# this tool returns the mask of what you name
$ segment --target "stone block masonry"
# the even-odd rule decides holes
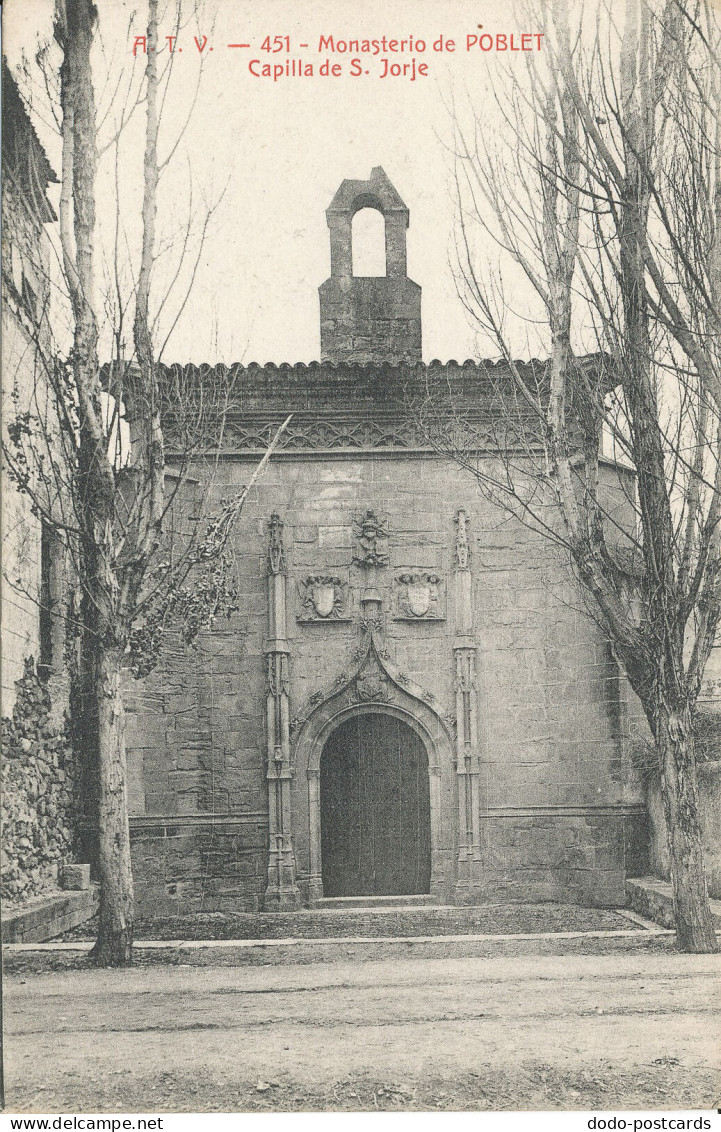
[[[49,892],[39,897],[32,898],[19,907],[3,911],[2,934],[4,944],[19,943],[23,944],[36,943],[52,940],[73,928],[85,923],[95,915],[99,906],[99,892],[96,885],[77,891]]]
[[[421,361],[421,288],[406,276],[406,231],[409,221],[408,210],[382,169],[376,167],[367,182],[344,180],[326,213],[330,232],[331,254],[331,276],[319,288],[320,310],[321,354],[324,360],[339,362],[351,360],[364,362]],[[359,277],[354,274],[352,247],[352,220],[357,211],[369,207],[377,209],[385,220],[386,277]]]
[[[139,914],[147,916],[161,916],[203,911],[250,912],[260,910],[267,877],[267,813],[250,814],[214,818],[197,814],[182,816],[177,820],[131,819],[131,846]]]
[[[89,864],[70,864],[63,867],[60,874],[60,882],[63,890],[70,891],[78,891],[85,890],[90,888],[90,868]]]
[[[476,619],[471,638],[477,654],[479,876],[473,900],[563,900],[607,906],[622,903],[626,871],[644,868],[630,852],[645,808],[625,755],[618,700],[619,674],[598,631],[578,609],[573,578],[564,563],[520,528],[517,541],[507,525],[502,548],[494,535],[494,569],[487,570],[492,512],[460,469],[430,454],[415,462],[376,453],[352,460],[293,458],[293,478],[267,486],[234,535],[234,550],[263,563],[269,514],[278,509],[284,517],[291,738],[296,744],[312,706],[332,694],[333,681],[352,670],[362,644],[363,567],[357,566],[356,519],[370,508],[387,520],[389,563],[375,571],[374,587],[381,600],[381,645],[400,674],[433,700],[440,718],[455,713],[455,598],[452,582],[456,539],[455,512],[462,507],[467,513]],[[133,848],[139,908],[145,915],[158,906],[172,911],[256,910],[262,906],[268,848],[265,728],[267,609],[243,609],[222,633],[206,635],[195,651],[172,645],[165,663],[131,699],[128,756],[132,779],[144,787],[134,791]],[[438,806],[436,896],[445,902],[466,900],[465,892],[455,890],[458,775],[450,759],[438,769]],[[397,571],[428,568],[429,545],[448,597],[440,620],[395,620]],[[340,570],[349,583],[349,620],[299,620],[298,581]],[[309,771],[293,759],[293,837],[302,899],[311,899]],[[437,489],[410,523],[405,501],[418,482],[418,467],[426,466]],[[249,473],[247,460],[226,465],[226,476],[241,484]],[[323,527],[347,532],[331,546],[314,536]],[[318,487],[333,474],[333,497],[320,498]],[[401,685],[379,709],[400,702]],[[328,554],[340,555],[329,567]]]

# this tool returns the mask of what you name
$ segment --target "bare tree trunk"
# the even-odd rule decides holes
[[[87,596],[88,627],[92,653],[92,688],[96,701],[99,798],[98,825],[101,902],[100,931],[91,957],[99,965],[128,965],[132,954],[133,901],[125,779],[125,746],[121,675],[125,635],[117,630],[118,582],[114,562],[114,533],[116,488],[101,411],[94,271],[96,205],[96,120],[91,55],[97,13],[91,0],[58,0],[56,11],[56,36],[64,55],[61,71],[61,102],[63,117],[63,180],[60,218],[63,261],[74,314],[74,347],[73,370],[78,412],[77,487],[83,529],[80,567]]]
[[[663,697],[656,710],[656,740],[660,758],[661,788],[667,833],[674,912],[678,948],[683,951],[699,953],[714,953],[719,949],[708,900],[703,855],[701,830],[698,815],[698,789],[691,712],[687,704],[680,708],[671,707]]]
[[[98,715],[99,781],[99,855],[101,882],[100,928],[92,958],[99,965],[124,966],[132,964],[134,905],[126,782],[125,717],[121,682],[124,647],[148,561],[159,542],[163,508],[164,458],[149,316],[149,294],[154,251],[158,175],[157,162],[157,0],[149,0],[146,82],[147,124],[144,166],[143,229],[141,265],[137,291],[134,336],[139,366],[138,378],[130,380],[126,392],[127,419],[134,441],[132,455],[133,470],[141,485],[133,527],[129,537],[130,563],[113,577],[112,570],[107,575],[106,593],[113,593],[115,599],[108,608],[102,628],[95,675],[95,692]],[[103,644],[104,639],[117,642],[111,645]]]
[[[91,959],[99,966],[129,966],[132,962],[134,899],[130,852],[126,786],[125,718],[121,683],[123,652],[118,646],[98,649],[94,677],[94,689],[98,715],[99,795],[99,828],[98,853],[100,872],[100,927]]]
[[[661,772],[661,787],[667,830],[674,909],[678,946],[683,951],[716,952],[717,944],[710,911],[703,864],[702,835],[698,815],[698,793],[691,708],[683,692],[685,625],[674,569],[674,525],[665,469],[665,458],[655,377],[652,370],[653,351],[650,340],[650,312],[646,289],[643,250],[649,225],[650,184],[654,174],[654,120],[657,92],[651,77],[649,11],[640,0],[628,0],[621,56],[620,82],[626,175],[618,229],[621,278],[627,338],[627,370],[633,378],[624,385],[633,420],[632,442],[643,536],[643,552],[650,596],[649,618],[654,666],[648,677],[655,687],[649,719],[655,734]]]
[[[460,269],[464,293],[483,330],[495,338],[522,397],[526,390],[512,363],[514,351],[495,312],[504,300],[503,283],[480,283],[467,233],[470,216],[519,264],[544,306],[551,346],[547,401],[536,406],[545,428],[545,450],[525,449],[531,466],[542,469],[558,500],[564,533],[550,532],[516,470],[523,461],[515,448],[524,424],[502,443],[501,473],[479,475],[484,491],[543,532],[564,542],[639,700],[655,738],[666,820],[679,949],[702,952],[717,950],[704,874],[692,721],[702,677],[721,617],[721,447],[718,339],[721,274],[721,121],[717,71],[719,31],[709,6],[701,6],[698,24],[673,0],[654,6],[643,0],[625,0],[587,52],[581,22],[570,35],[565,3],[553,0],[548,25],[549,71],[531,69],[532,94],[520,82],[503,110],[512,126],[509,150],[486,145],[479,117],[470,147],[461,134],[459,153],[468,171],[468,190],[459,213],[465,266]],[[630,516],[617,527],[617,511],[598,496],[604,424],[609,425],[635,468],[636,490],[628,495]],[[598,344],[615,377],[618,418],[608,404],[608,371],[592,382],[573,356],[591,321],[597,328]],[[533,123],[526,125],[525,108],[531,106]],[[619,29],[621,44],[608,50]]]

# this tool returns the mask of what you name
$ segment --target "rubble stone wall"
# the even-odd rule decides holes
[[[58,873],[62,866],[72,861],[76,819],[73,765],[70,746],[64,729],[53,720],[50,694],[46,683],[36,676],[32,659],[25,662],[25,673],[18,682],[12,719],[2,718],[3,769],[1,802],[2,816],[2,850],[1,887],[3,903],[6,908],[58,887]]]

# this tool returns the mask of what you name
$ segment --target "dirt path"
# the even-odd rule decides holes
[[[247,968],[152,967],[123,972],[82,971],[6,977],[8,1110],[13,1111],[178,1111],[334,1108],[709,1108],[720,1095],[718,1006],[721,999],[721,958],[670,954],[395,961]]]

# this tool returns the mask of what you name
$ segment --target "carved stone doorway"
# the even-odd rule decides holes
[[[417,732],[396,716],[379,711],[354,715],[342,722],[329,736],[323,748],[320,763],[321,852],[323,892],[326,897],[424,894],[430,892],[431,866],[431,831],[428,759],[424,744]]]

